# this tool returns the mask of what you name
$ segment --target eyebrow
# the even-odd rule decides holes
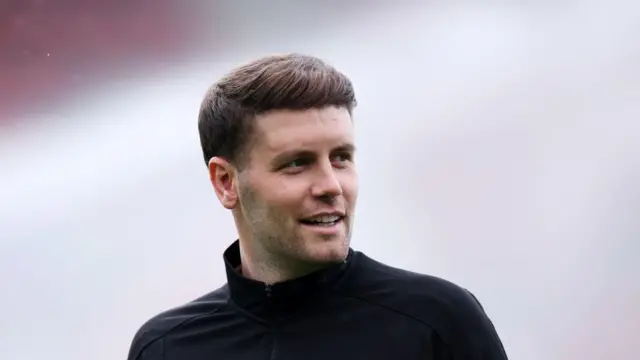
[[[298,158],[311,158],[316,156],[315,152],[308,150],[292,150],[283,152],[275,156],[270,162],[271,166],[274,168],[276,168],[288,161]],[[344,152],[355,153],[356,148],[354,144],[350,143],[344,143],[334,148],[331,152]]]
[[[343,151],[353,153],[355,153],[356,149],[355,145],[352,143],[345,143],[335,148],[334,151]]]

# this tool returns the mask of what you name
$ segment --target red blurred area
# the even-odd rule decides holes
[[[5,122],[36,107],[41,107],[59,101],[96,82],[115,75],[121,68],[133,63],[170,61],[184,50],[190,35],[187,16],[180,5],[181,1],[169,0],[1,0],[0,5],[0,122]]]

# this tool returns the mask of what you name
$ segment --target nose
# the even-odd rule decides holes
[[[311,193],[313,197],[332,199],[338,196],[342,195],[342,187],[336,175],[336,171],[329,161],[320,165],[317,172],[313,186],[311,188]]]

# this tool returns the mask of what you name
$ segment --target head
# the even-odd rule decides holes
[[[262,58],[235,69],[212,86],[203,100],[199,116],[199,131],[204,157],[216,195],[223,206],[231,210],[239,233],[243,270],[264,281],[278,281],[303,275],[330,264],[343,261],[348,253],[358,188],[354,157],[354,136],[352,114],[356,101],[352,84],[347,77],[318,58],[295,54]]]

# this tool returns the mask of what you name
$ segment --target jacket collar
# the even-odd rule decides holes
[[[325,268],[302,277],[270,285],[244,277],[240,272],[240,251],[239,242],[235,241],[223,254],[231,300],[238,306],[254,315],[265,319],[282,317],[291,313],[300,307],[323,297],[333,288],[348,269],[354,257],[354,251],[350,249],[346,260],[338,264],[330,265]]]

